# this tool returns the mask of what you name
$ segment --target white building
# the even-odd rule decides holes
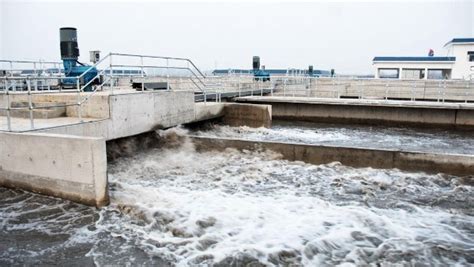
[[[410,79],[474,79],[474,38],[454,38],[444,46],[447,50],[447,56],[443,57],[434,56],[416,57],[374,57],[373,62],[375,69],[375,78],[387,78]]]

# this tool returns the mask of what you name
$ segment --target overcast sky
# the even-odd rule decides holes
[[[154,55],[189,57],[202,69],[207,70],[215,68],[250,68],[252,56],[259,55],[266,68],[305,68],[311,64],[317,69],[336,68],[336,72],[356,74],[372,73],[371,59],[376,55],[399,56],[426,55],[431,47],[435,50],[435,54],[441,56],[447,53],[441,48],[449,40],[455,37],[474,37],[474,5],[472,0],[433,2],[356,2],[274,3],[265,2],[203,3],[164,3],[131,1],[127,2],[102,2],[98,1],[78,2],[0,0],[0,59],[32,59],[59,60],[59,28],[65,26],[77,27],[81,61],[88,62],[88,50],[100,50],[104,53],[113,52],[125,52]]]

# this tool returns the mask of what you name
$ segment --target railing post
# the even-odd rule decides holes
[[[110,59],[109,57],[109,78],[110,76],[109,80],[111,89],[112,96],[114,92],[114,87],[113,70],[113,62],[112,58],[113,56],[111,52],[109,55]]]
[[[30,79],[31,78],[27,77],[27,81],[28,95],[29,113],[30,123],[30,129],[33,130],[34,128],[34,124],[33,107],[32,101],[31,88],[31,84]]]
[[[270,90],[271,88],[271,96],[273,96],[274,90],[276,84],[276,80],[278,79],[276,79],[272,82],[271,86]]]
[[[167,77],[167,91],[169,91],[169,60],[167,57],[166,61],[166,65],[167,75],[166,73]]]
[[[142,92],[146,91],[145,90],[145,86],[144,85],[145,81],[144,72],[144,67],[143,56],[140,56],[141,71],[142,85]]]
[[[10,99],[8,87],[8,81],[5,77],[5,95],[6,93],[5,100],[5,105],[7,109],[6,111],[7,115],[7,125],[8,131],[11,131],[11,122],[10,105]]]
[[[77,108],[78,118],[81,123],[82,121],[82,105],[80,97],[81,90],[80,85],[80,79],[78,78],[76,78],[77,92]]]
[[[467,81],[466,83],[466,87],[465,100],[466,105],[468,102],[470,83],[470,81]]]
[[[238,96],[241,97],[241,77],[238,77]]]
[[[416,81],[413,82],[412,91],[412,96],[411,101],[415,101],[415,97],[416,85]]]
[[[444,80],[443,92],[443,96],[442,100],[443,104],[445,101],[445,97],[447,85],[446,84],[446,80]]]
[[[11,77],[15,76],[13,74],[13,63],[14,62],[10,61],[10,77]]]

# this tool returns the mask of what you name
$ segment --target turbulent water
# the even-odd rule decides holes
[[[198,135],[213,137],[241,138],[250,140],[265,141],[271,141],[312,144],[332,145],[371,148],[376,148],[397,149],[409,151],[435,152],[461,154],[474,154],[474,136],[472,132],[441,129],[421,129],[390,127],[355,125],[346,126],[338,124],[300,122],[294,123],[286,121],[274,121],[272,128],[233,127],[224,125],[209,125],[206,128],[193,132]]]
[[[196,152],[191,142],[176,136],[182,130],[170,130],[159,133],[168,145],[141,152],[132,157],[122,157],[109,164],[109,176],[111,205],[100,210],[65,201],[24,192],[0,188],[0,265],[22,264],[101,265],[113,265],[129,263],[133,265],[214,265],[218,266],[303,265],[309,266],[392,265],[474,265],[474,202],[473,177],[459,177],[366,168],[350,168],[337,163],[317,165],[282,160],[279,155],[266,151],[239,151],[231,149],[221,152]]]

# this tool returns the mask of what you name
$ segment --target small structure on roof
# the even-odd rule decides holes
[[[404,56],[398,57],[376,56],[373,60],[373,64],[375,68],[375,78],[413,79],[474,79],[474,38],[454,38],[443,46],[447,49],[447,56],[435,56],[409,57]]]

